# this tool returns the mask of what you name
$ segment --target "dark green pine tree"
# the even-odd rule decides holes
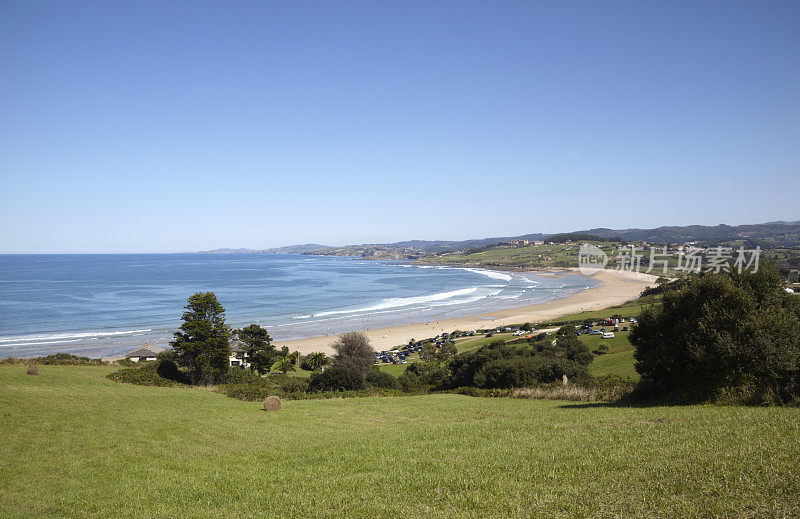
[[[271,342],[271,338],[266,329],[256,324],[251,324],[237,331],[237,334],[240,340],[245,343],[245,350],[247,354],[251,370],[254,370],[261,374],[269,372],[270,368],[279,356]]]
[[[174,339],[171,343],[179,364],[188,368],[193,382],[197,384],[215,383],[228,371],[230,351],[230,332],[225,323],[225,311],[213,292],[193,294],[188,300],[179,331],[174,333]]]

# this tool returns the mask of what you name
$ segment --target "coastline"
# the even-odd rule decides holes
[[[627,302],[639,296],[646,286],[652,286],[657,276],[636,272],[625,272],[613,270],[602,270],[588,277],[599,281],[599,285],[565,297],[537,304],[517,307],[468,317],[459,317],[421,323],[374,329],[361,330],[369,339],[374,348],[383,349],[407,343],[412,338],[418,339],[432,337],[441,333],[456,330],[470,330],[530,322],[541,322],[557,318],[563,315],[585,311],[598,310]],[[274,342],[278,348],[285,346],[291,351],[299,350],[303,354],[319,351],[329,354],[333,353],[331,345],[339,335],[329,335]],[[577,268],[546,272],[534,271],[537,275],[547,275],[580,274]]]

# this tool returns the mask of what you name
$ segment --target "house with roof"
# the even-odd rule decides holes
[[[156,360],[156,352],[146,347],[144,347],[132,351],[126,354],[125,357],[130,360],[134,362],[147,361],[152,361]]]
[[[250,367],[249,357],[245,349],[245,343],[238,339],[232,339],[230,342],[231,352],[229,359],[229,366],[240,366],[246,368]]]

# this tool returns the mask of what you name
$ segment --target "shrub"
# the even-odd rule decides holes
[[[262,381],[262,377],[257,373],[239,366],[231,366],[221,378],[221,382],[224,384],[246,384],[259,383]]]
[[[177,382],[185,384],[189,384],[189,377],[184,372],[180,371],[176,363],[171,360],[164,359],[156,361],[156,372],[160,377]]]
[[[472,351],[457,355],[449,365],[452,375],[449,380],[449,387],[477,386],[483,388],[502,388],[517,387],[560,380],[565,373],[570,379],[577,378],[582,379],[588,376],[586,366],[592,359],[591,353],[574,335],[562,334],[554,344],[551,336],[540,335],[523,344],[508,344],[500,340]]]
[[[107,377],[114,381],[139,385],[158,386],[163,387],[179,385],[179,383],[165,378],[159,375],[156,371],[155,363],[147,363],[141,367],[128,368],[124,368],[111,373]]]
[[[276,383],[281,390],[283,394],[300,393],[304,393],[308,391],[309,385],[308,379],[297,377],[281,376],[279,380],[274,380],[280,377],[271,377],[271,382]]]
[[[522,387],[539,383],[547,383],[562,379],[565,374],[569,379],[578,378],[584,378],[588,375],[582,366],[561,358],[544,356],[517,356],[492,361],[481,367],[474,377],[474,383],[477,387],[488,388],[505,388]]]
[[[66,353],[57,353],[55,354],[34,359],[34,363],[38,364],[47,365],[104,365],[107,363],[99,359],[90,359],[92,358],[78,356]]]
[[[217,391],[222,393],[229,397],[247,401],[260,401],[276,393],[277,387],[267,383],[256,384],[248,383],[230,383],[218,386]]]
[[[762,395],[768,400],[790,402],[796,398],[791,380],[798,380],[798,358],[800,354],[800,299],[787,294],[781,288],[779,275],[772,267],[762,267],[761,271],[702,276],[686,283],[681,291],[669,291],[664,294],[661,305],[643,310],[629,337],[635,348],[636,370],[641,374],[641,386],[637,391],[637,395],[681,401],[695,401],[712,399],[723,393],[732,394],[731,388],[742,388],[741,394]]]
[[[429,392],[430,387],[422,381],[420,376],[412,369],[407,368],[401,376],[397,378],[398,383],[401,390],[407,393],[419,394]],[[413,364],[409,366],[410,368]]]
[[[368,386],[392,389],[397,389],[399,386],[397,379],[389,373],[382,371],[376,367],[372,369],[366,378],[366,383]]]
[[[581,365],[588,366],[592,362],[594,357],[586,345],[579,340],[576,335],[567,335],[558,339],[557,346],[563,350],[563,356],[568,360]]]
[[[359,372],[344,368],[343,367],[334,366],[322,372],[312,374],[309,381],[309,390],[314,391],[339,391],[360,390],[365,388],[365,381]]]

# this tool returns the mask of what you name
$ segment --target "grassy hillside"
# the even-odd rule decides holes
[[[456,253],[449,253],[419,260],[423,263],[434,264],[454,264],[458,265],[469,264],[500,267],[540,268],[553,267],[577,267],[578,263],[577,255],[578,251],[578,244],[543,244],[520,247],[497,247],[478,252]],[[597,243],[610,254],[618,244],[614,244],[610,243]]]
[[[4,517],[38,516],[191,517],[346,517],[633,516],[788,516],[800,514],[800,479],[800,408],[672,407],[625,408],[536,400],[472,398],[458,395],[285,402],[281,413],[263,413],[259,404],[239,401],[202,389],[129,386],[104,379],[111,367],[41,366],[40,376],[25,375],[23,365],[0,366],[0,508]]]

